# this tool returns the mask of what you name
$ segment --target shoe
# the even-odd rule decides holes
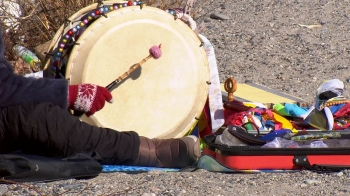
[[[135,160],[132,165],[153,167],[182,168],[193,165],[197,161],[200,156],[200,141],[198,137],[194,136],[188,136],[180,138],[172,139],[151,139],[141,136],[140,137],[140,145],[138,157]]]

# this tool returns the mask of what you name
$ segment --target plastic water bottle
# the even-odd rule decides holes
[[[16,55],[17,56],[23,59],[23,61],[24,61],[30,65],[31,69],[35,72],[37,72],[41,70],[42,66],[42,64],[39,58],[32,52],[28,49],[23,46],[16,44],[13,48],[14,51]]]

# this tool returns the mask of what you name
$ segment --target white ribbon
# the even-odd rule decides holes
[[[199,33],[199,37],[204,44],[204,48],[206,52],[208,59],[209,66],[210,72],[210,80],[211,84],[209,86],[209,104],[210,112],[212,127],[212,131],[213,133],[217,131],[224,123],[224,113],[223,106],[222,95],[219,76],[217,64],[213,45],[210,42],[206,37],[200,34]]]

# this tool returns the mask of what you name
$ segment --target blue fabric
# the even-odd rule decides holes
[[[265,128],[265,124],[264,120],[261,115],[262,114],[256,113],[255,112],[254,117],[255,117],[259,120],[262,126],[258,129],[260,130],[264,130]]]
[[[119,172],[140,172],[155,171],[155,170],[171,172],[179,171],[181,169],[175,168],[167,168],[149,167],[133,166],[119,165],[103,165],[102,168],[102,173]]]
[[[270,120],[266,120],[265,122],[265,126],[269,131],[270,128],[274,128],[275,124],[274,122]]]
[[[285,103],[284,108],[286,111],[290,116],[299,117],[304,114],[308,111],[306,108],[299,107],[299,106],[295,104]]]
[[[232,173],[285,173],[296,172],[299,170],[267,170],[269,169],[263,170],[237,170],[229,168],[224,165],[220,163],[214,158],[208,155],[205,155],[201,156],[196,165],[188,167],[189,168],[198,168],[213,172]],[[187,171],[191,171],[191,170],[184,168],[185,169],[169,168],[145,167],[136,166],[114,165],[103,165],[102,173],[119,172],[145,172],[159,170],[159,171],[172,172]]]
[[[274,130],[267,134],[261,137],[262,140],[267,141],[272,141],[277,137],[283,137],[285,134],[293,132],[291,130],[287,129],[282,129],[280,130]]]
[[[190,134],[191,135],[195,135],[193,136],[199,137],[199,132],[198,123],[194,128]]]
[[[340,105],[335,105],[328,108],[331,110],[332,114],[334,114],[338,111],[344,106],[346,105],[344,104],[338,104]]]

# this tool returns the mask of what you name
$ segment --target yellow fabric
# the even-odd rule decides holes
[[[237,97],[253,102],[264,103],[283,103],[287,102],[288,103],[292,103],[296,101],[278,94],[266,91],[266,90],[243,83],[237,83],[237,89],[234,93],[234,96]],[[225,84],[221,84],[221,88],[225,93],[224,85]]]
[[[198,122],[198,130],[199,132],[203,131],[206,127],[207,126],[207,122],[204,112],[202,112],[200,116],[200,118]]]
[[[283,128],[285,129],[289,129],[294,133],[298,132],[288,120],[278,114],[274,112],[272,112],[274,116],[274,120],[281,123]],[[264,118],[265,118],[269,119],[270,117],[266,114],[265,113]]]

